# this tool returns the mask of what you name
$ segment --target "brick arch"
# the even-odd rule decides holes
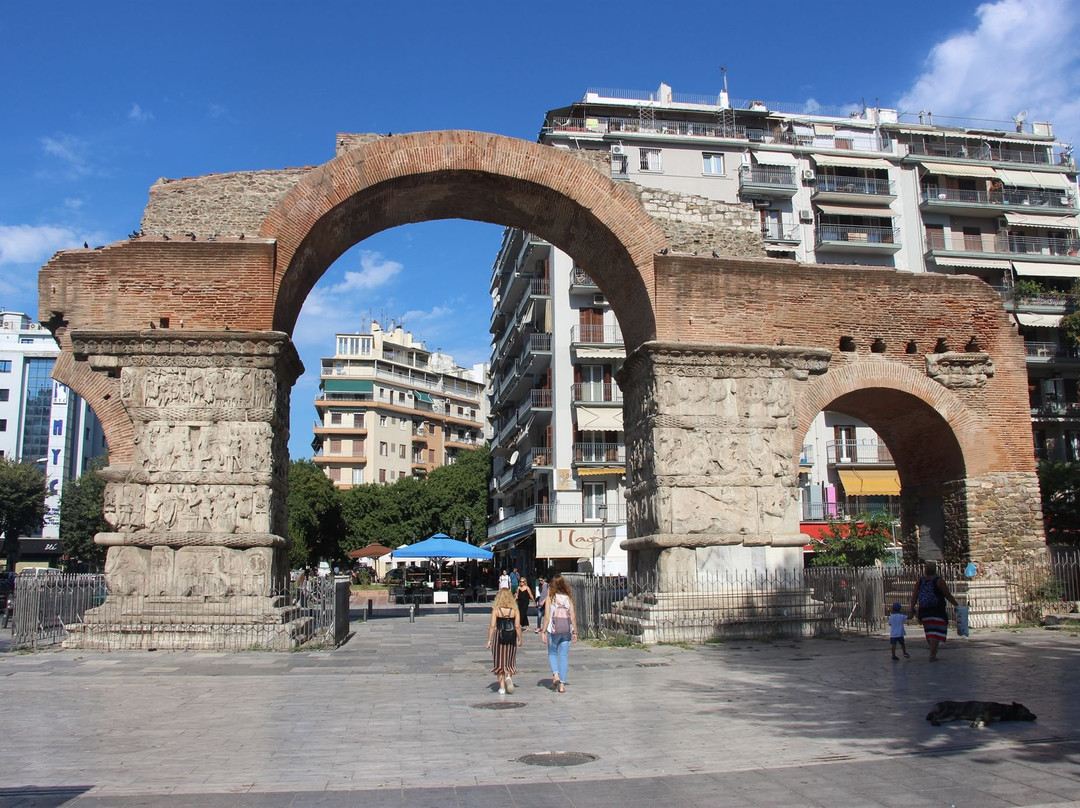
[[[77,361],[61,334],[58,338],[64,348],[53,365],[52,377],[66,386],[86,401],[102,425],[111,464],[119,466],[133,461],[133,449],[134,425],[121,400],[119,380],[102,373],[91,370],[87,362]]]
[[[622,323],[628,349],[655,336],[653,256],[668,244],[665,235],[628,190],[565,151],[499,135],[467,131],[438,131],[389,136],[346,152],[307,174],[264,220],[259,236],[277,240],[275,279],[277,294],[272,327],[290,334],[307,294],[334,260],[362,239],[394,226],[438,219],[465,218],[520,228],[556,244],[589,271]]]
[[[1003,450],[996,435],[985,429],[985,419],[970,409],[952,392],[938,383],[902,364],[890,362],[854,364],[830,371],[810,384],[796,404],[797,436],[805,435],[819,412],[826,409],[843,412],[864,421],[880,435],[893,452],[901,477],[923,482],[948,480],[983,474],[995,470],[994,458],[1002,456]]]

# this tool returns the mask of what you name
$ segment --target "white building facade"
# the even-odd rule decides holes
[[[538,140],[553,147],[589,151],[592,164],[609,168],[613,179],[637,185],[647,210],[663,195],[678,202],[664,213],[673,232],[729,210],[752,222],[767,255],[816,264],[853,264],[978,276],[999,291],[1027,343],[1035,454],[1043,459],[1080,460],[1080,354],[1059,331],[1061,316],[1077,307],[1080,288],[1080,207],[1071,148],[1055,140],[1051,124],[1017,119],[1001,123],[955,121],[862,106],[830,109],[730,98],[726,90],[712,96],[688,96],[662,84],[656,92],[589,90],[579,102],[548,112]],[[612,377],[623,358],[618,326],[588,274],[559,250],[516,230],[507,231],[492,274],[492,356],[496,518],[488,531],[492,546],[527,565],[565,569],[593,565],[599,573],[619,574],[626,564],[618,543],[625,534],[622,473],[625,451],[615,401],[620,395]],[[865,423],[839,413],[821,412],[807,434],[800,459],[804,532],[813,537],[827,519],[866,511],[896,513],[900,479],[887,446]],[[858,290],[852,290],[852,309],[843,316],[857,316]]]

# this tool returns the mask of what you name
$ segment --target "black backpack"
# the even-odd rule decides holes
[[[920,609],[931,609],[935,607],[939,604],[939,597],[937,589],[937,583],[938,579],[936,576],[931,579],[924,579],[920,581],[918,594],[917,598]]]
[[[514,618],[512,617],[497,617],[497,634],[498,642],[502,644],[512,644],[517,642],[517,630],[515,624]]]

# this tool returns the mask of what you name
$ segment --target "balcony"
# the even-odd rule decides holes
[[[815,228],[815,242],[817,250],[839,250],[864,253],[895,253],[901,248],[900,239],[900,232],[899,228],[867,225],[827,224],[819,222]]]
[[[883,503],[868,504],[859,497],[854,497],[845,502],[826,503],[802,501],[802,522],[822,522],[842,520],[853,518],[867,512],[874,514],[885,514],[894,519],[900,519],[900,506],[898,502],[890,500]]]
[[[827,442],[826,447],[829,465],[873,465],[892,466],[896,464],[885,443],[876,439],[861,439],[863,440],[845,441],[832,440]]]
[[[585,465],[594,464],[598,465],[615,463],[616,464],[625,464],[625,443],[574,443],[573,448],[573,461],[575,465]]]
[[[763,224],[761,231],[763,240],[768,244],[789,244],[796,245],[801,242],[801,229],[799,225],[788,222],[780,222],[770,221]]]
[[[1080,419],[1080,403],[1072,402],[1045,400],[1036,406],[1031,408],[1031,414],[1032,418],[1048,419]]]
[[[1080,246],[1080,242],[1075,235],[1058,237],[1039,235],[1029,235],[1017,232],[995,233],[986,232],[972,233],[943,233],[938,230],[926,233],[926,252],[982,254],[990,253],[1045,260],[1075,261]]]
[[[573,504],[538,504],[534,507],[535,513],[535,523],[547,525],[576,525],[587,524],[598,527],[606,521],[606,525],[621,524],[626,521],[626,508],[625,504],[608,505],[606,511],[606,520],[601,520],[598,507],[593,505]]]
[[[584,292],[593,293],[598,290],[598,286],[582,268],[575,266],[571,269],[570,276],[570,292]]]
[[[825,174],[818,173],[816,180],[816,184],[812,194],[813,199],[823,201],[857,201],[864,204],[868,202],[877,202],[887,204],[896,199],[892,181],[885,179]]]
[[[1030,361],[1043,362],[1057,361],[1063,360],[1073,362],[1080,361],[1077,350],[1060,344],[1056,342],[1024,340],[1025,357]]]
[[[552,405],[552,395],[553,391],[549,389],[531,389],[527,397],[524,398],[518,408],[518,421],[523,420],[530,413],[534,413],[538,411],[545,411],[550,412]]]
[[[571,346],[584,345],[598,345],[623,346],[623,336],[619,325],[585,324],[576,324],[571,327]]]
[[[906,144],[908,148],[908,154],[916,157],[923,156],[952,161],[956,160],[1024,164],[1028,165],[1037,164],[1048,165],[1052,163],[1052,147],[1033,145],[1027,149],[1015,149],[989,145],[985,143],[964,140],[951,143],[928,143],[914,142]]]
[[[1067,213],[1076,210],[1076,199],[1065,190],[1008,189],[999,191],[967,190],[935,186],[925,186],[922,191],[920,208],[924,210],[968,212],[984,211],[995,214],[1004,209],[1015,209],[1027,210],[1031,208],[1052,210],[1056,213]]]
[[[571,387],[572,402],[576,404],[599,404],[622,405],[622,392],[618,385],[613,383],[573,383]]]
[[[739,174],[739,193],[743,196],[759,196],[791,198],[798,190],[794,168],[786,167],[760,166],[741,166]]]

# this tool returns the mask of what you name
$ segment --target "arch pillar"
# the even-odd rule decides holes
[[[630,572],[655,574],[662,589],[665,580],[732,570],[790,569],[801,565],[801,549],[806,540],[799,531],[797,420],[795,416],[796,388],[828,369],[831,353],[826,349],[751,345],[713,345],[649,342],[636,349],[626,360],[618,378],[626,400],[624,416],[629,475],[627,494],[628,539],[621,545],[628,551]]]
[[[288,451],[289,390],[303,369],[289,336],[278,332],[182,332],[155,330],[138,332],[72,331],[70,337],[74,358],[92,371],[116,380],[114,388],[132,428],[131,454],[105,468],[105,518],[113,530],[96,535],[95,542],[107,546],[106,574],[110,594],[103,605],[88,612],[84,624],[68,639],[69,646],[120,648],[220,648],[227,637],[242,637],[243,646],[290,647],[304,638],[305,625],[290,608],[279,608],[277,599],[288,582],[286,511]]]

